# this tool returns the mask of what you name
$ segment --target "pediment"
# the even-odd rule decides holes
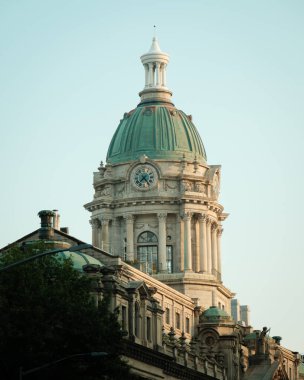
[[[146,285],[144,281],[131,281],[128,283],[127,290],[128,292],[133,293],[138,292],[140,296],[140,298],[151,298],[152,294],[150,293],[152,293],[148,286]]]

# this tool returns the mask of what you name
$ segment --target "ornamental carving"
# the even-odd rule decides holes
[[[159,213],[158,216],[159,221],[161,221],[165,222],[167,217],[167,213]]]
[[[207,215],[205,214],[199,214],[198,216],[198,220],[203,223],[206,223],[207,221]]]
[[[100,167],[99,165],[98,169],[100,173],[100,176],[103,177],[104,177],[104,175],[106,168],[105,169],[104,165],[102,160],[100,163]]]
[[[216,231],[218,226],[216,222],[215,224],[214,221],[211,226],[211,230],[214,234]]]
[[[217,231],[218,236],[221,236],[223,232],[224,229],[221,227],[220,226],[217,230]]]
[[[136,229],[140,229],[139,230],[144,228],[145,224],[143,223],[137,223],[135,226]]]
[[[125,191],[125,184],[121,184],[123,185],[117,186],[116,191],[116,196],[120,198],[122,198]]]
[[[107,178],[111,177],[112,173],[112,165],[108,164],[105,166],[105,168],[104,177]]]
[[[97,218],[93,218],[95,219],[92,219],[89,221],[93,229],[94,228],[99,228],[101,225],[100,220]]]
[[[181,219],[185,221],[187,221],[191,220],[192,216],[192,213],[190,212],[183,212],[185,213],[181,214]]]
[[[133,223],[135,219],[134,215],[132,214],[128,214],[124,215],[124,217],[127,223]]]
[[[110,185],[106,185],[101,189],[100,194],[100,196],[104,196],[106,197],[111,196],[112,190],[112,186]]]
[[[181,183],[181,191],[184,192],[192,191],[192,182],[184,180]]]
[[[176,181],[166,181],[165,186],[164,184],[165,191],[177,189],[177,185]]]
[[[207,196],[206,195],[206,189],[205,185],[201,182],[196,182],[195,185],[194,189],[196,190],[194,191],[201,193],[201,195]]]
[[[219,194],[220,187],[219,186],[219,181],[218,176],[215,176],[214,181],[213,179],[212,195],[217,198]]]
[[[101,220],[101,223],[104,227],[104,225],[108,225],[110,220],[111,220],[111,218],[106,216],[103,216]]]

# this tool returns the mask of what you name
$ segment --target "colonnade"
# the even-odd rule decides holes
[[[174,272],[192,272],[212,274],[219,280],[221,276],[221,237],[223,229],[216,219],[205,213],[185,212],[181,216],[177,215],[177,221],[176,240],[171,242],[174,246]],[[111,239],[111,246],[110,248],[109,229],[109,224],[111,219],[108,217],[96,218],[91,220],[92,230],[92,244],[106,251],[120,252],[121,248],[119,245],[122,238],[116,230],[117,236]],[[157,213],[158,223],[158,267],[159,273],[167,273],[167,213]],[[134,247],[134,229],[135,215],[127,213],[124,217],[126,230],[125,256],[127,261],[133,262],[135,258]],[[117,218],[112,221],[113,227],[117,230],[118,223]]]
[[[144,64],[145,72],[145,88],[154,87],[166,87],[166,68],[167,64],[165,63],[155,62],[152,62]]]
[[[181,217],[181,233],[184,237],[184,244],[181,244],[181,264],[184,263],[183,271],[206,273],[212,274],[218,278],[221,278],[221,237],[223,229],[219,223],[214,219],[206,214],[185,212]],[[196,234],[196,245],[193,251],[192,237],[193,232]],[[191,222],[198,223],[198,228],[191,229]]]

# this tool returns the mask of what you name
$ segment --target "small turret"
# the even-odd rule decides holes
[[[166,53],[161,51],[156,37],[153,37],[152,44],[150,50],[145,54],[141,56],[141,60],[145,70],[145,83],[144,90],[139,93],[141,99],[141,103],[146,103],[152,101],[158,101],[167,102],[171,103],[171,99],[172,93],[166,86],[166,68],[169,61],[169,55]]]

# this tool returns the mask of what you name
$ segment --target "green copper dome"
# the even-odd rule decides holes
[[[191,161],[196,160],[200,162],[206,163],[206,153],[202,141],[198,132],[191,119],[191,116],[187,116],[184,112],[176,109],[172,104],[163,102],[150,102],[140,104],[137,108],[125,114],[118,127],[113,137],[108,150],[107,157],[107,162],[114,164],[137,159],[144,154],[152,159],[178,160],[185,159]]]
[[[214,306],[211,306],[210,308],[203,312],[200,319],[204,321],[213,322],[227,321],[231,321],[231,317],[229,315],[226,311],[221,309]]]
[[[83,253],[79,251],[75,252],[71,251],[64,251],[57,253],[55,256],[60,260],[64,260],[71,259],[72,263],[74,269],[81,271],[83,270],[83,266],[85,265],[92,264],[96,265],[103,266],[103,265],[100,261],[93,257]]]

